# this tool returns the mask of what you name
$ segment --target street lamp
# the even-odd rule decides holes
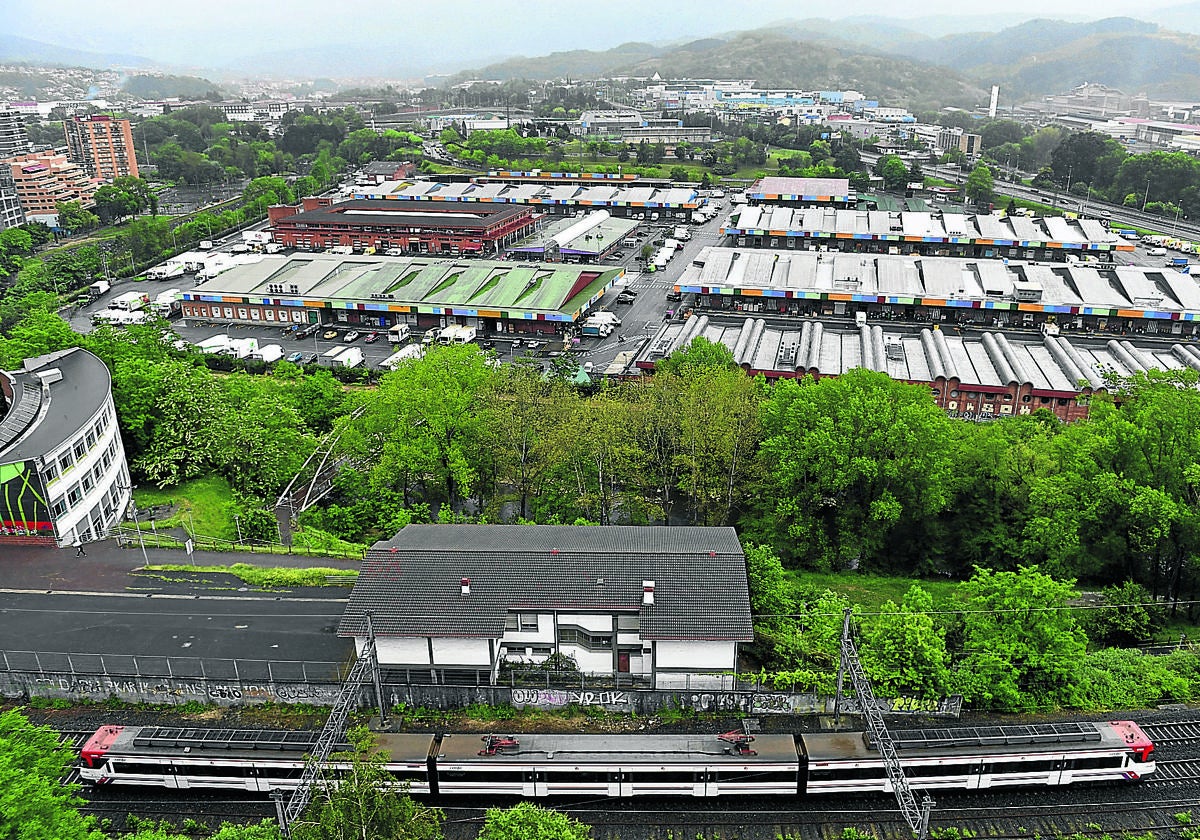
[[[125,490],[129,491],[129,502],[127,509],[131,510],[138,536],[139,543],[143,556],[144,565],[149,565],[146,549],[138,518],[138,514],[136,502],[133,495],[136,486],[130,486],[118,485],[119,490]]]
[[[238,541],[239,547],[243,541],[242,532],[240,526],[240,517],[238,514],[234,514],[236,528],[237,528],[238,537]]]
[[[1148,203],[1148,197],[1150,189],[1150,180],[1151,179],[1147,178],[1145,194],[1143,204],[1141,209],[1143,213],[1146,212],[1146,207]]]

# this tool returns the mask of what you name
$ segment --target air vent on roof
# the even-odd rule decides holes
[[[893,342],[889,342],[886,346],[886,355],[889,360],[899,361],[904,359],[904,351],[903,346],[900,342],[897,341]]]
[[[464,597],[470,595],[470,577],[462,577],[461,580],[461,593]]]

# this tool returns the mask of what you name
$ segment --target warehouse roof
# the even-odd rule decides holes
[[[624,269],[616,267],[550,264],[426,257],[351,256],[297,253],[286,257],[265,257],[257,262],[233,268],[183,294],[183,301],[268,304],[386,312],[416,312],[483,317],[572,321],[598,301],[603,292],[621,277]]]
[[[514,610],[594,610],[639,612],[641,638],[663,640],[749,640],[753,639],[744,555],[733,528],[686,527],[471,525],[410,525],[390,540],[377,543],[367,554],[338,631],[341,636],[366,636],[365,611],[374,610],[373,623],[378,636],[502,637],[507,613]],[[653,605],[643,604],[643,581],[654,581]],[[462,579],[469,579],[469,594],[462,594]]]
[[[427,228],[431,227],[457,229],[467,231],[483,231],[517,217],[528,215],[529,211],[523,208],[498,205],[474,204],[470,208],[454,205],[438,204],[402,205],[395,202],[364,200],[352,200],[329,206],[300,212],[277,219],[274,224],[302,224],[321,226],[336,224],[393,226]]]

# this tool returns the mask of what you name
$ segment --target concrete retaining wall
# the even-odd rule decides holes
[[[474,704],[554,709],[572,706],[604,708],[608,711],[652,715],[668,709],[739,714],[832,714],[835,699],[807,693],[720,691],[586,690],[558,688],[530,688],[399,685],[384,684],[384,695],[390,706],[403,705],[451,710]],[[98,702],[114,697],[122,701],[180,705],[191,701],[226,706],[267,703],[303,703],[320,706],[332,706],[341,690],[341,683],[305,681],[249,681],[222,679],[162,677],[125,677],[8,670],[0,672],[0,695],[8,699],[40,698]],[[935,702],[906,698],[880,701],[885,713],[958,717],[961,712],[961,696]],[[362,687],[361,706],[375,704],[370,685]],[[852,714],[858,710],[854,700],[843,701],[843,713]]]

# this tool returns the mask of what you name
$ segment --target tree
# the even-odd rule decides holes
[[[99,217],[87,210],[83,209],[79,201],[58,202],[55,207],[59,217],[57,227],[70,233],[75,233],[87,231],[99,225],[100,221]]]
[[[993,194],[994,182],[990,169],[984,164],[980,163],[972,171],[967,179],[965,190],[966,197],[975,203],[982,205],[990,202]]]
[[[893,601],[886,602],[873,622],[865,626],[862,653],[864,666],[877,691],[900,693],[914,693],[926,697],[942,697],[950,686],[949,657],[946,646],[945,629],[936,624],[932,615],[933,604],[932,597],[918,585],[913,584],[898,607]]]
[[[151,195],[148,184],[140,178],[132,176],[122,176],[115,179],[112,183],[98,188],[93,196],[99,216],[107,225],[128,216],[132,216],[151,205]]]
[[[562,813],[527,802],[522,802],[510,808],[489,808],[486,812],[484,823],[477,840],[590,840],[591,827]]]
[[[836,570],[859,565],[880,569],[910,553],[925,553],[919,537],[929,518],[941,511],[950,499],[952,422],[934,402],[928,388],[896,382],[884,374],[859,368],[836,378],[779,381],[763,404],[763,443],[758,452],[765,479],[758,503],[760,514],[746,523],[755,540],[770,537],[776,546],[788,546],[784,559]]]
[[[414,801],[404,789],[399,789],[385,766],[386,754],[373,751],[373,736],[363,727],[357,727],[348,733],[353,750],[333,755],[334,761],[322,766],[312,801],[300,819],[292,827],[293,840],[441,840],[444,815],[441,809],[428,807]]]
[[[1119,585],[1107,587],[1102,592],[1103,602],[1099,609],[1094,610],[1089,617],[1088,628],[1089,635],[1099,643],[1109,647],[1131,647],[1152,641],[1154,635],[1162,626],[1162,607],[1154,603],[1150,592],[1143,586],[1132,581],[1126,581]]]
[[[876,163],[875,172],[883,178],[885,190],[896,190],[903,189],[907,182],[908,176],[908,169],[898,155],[886,155],[879,158]]]
[[[1087,637],[1067,605],[1074,594],[1074,580],[1057,581],[1034,567],[1022,567],[1015,572],[995,572],[978,568],[972,578],[961,585],[965,604],[959,630],[963,644],[954,678],[966,701],[983,708],[1014,711],[1047,708],[1069,702],[1075,689],[1071,679],[1087,652]]]
[[[77,757],[71,750],[60,743],[58,734],[48,727],[33,725],[18,709],[0,712],[0,837],[18,840],[104,840],[104,835],[94,827],[92,819],[81,816],[77,809],[83,802],[77,795],[79,784],[65,785],[61,781]]]

